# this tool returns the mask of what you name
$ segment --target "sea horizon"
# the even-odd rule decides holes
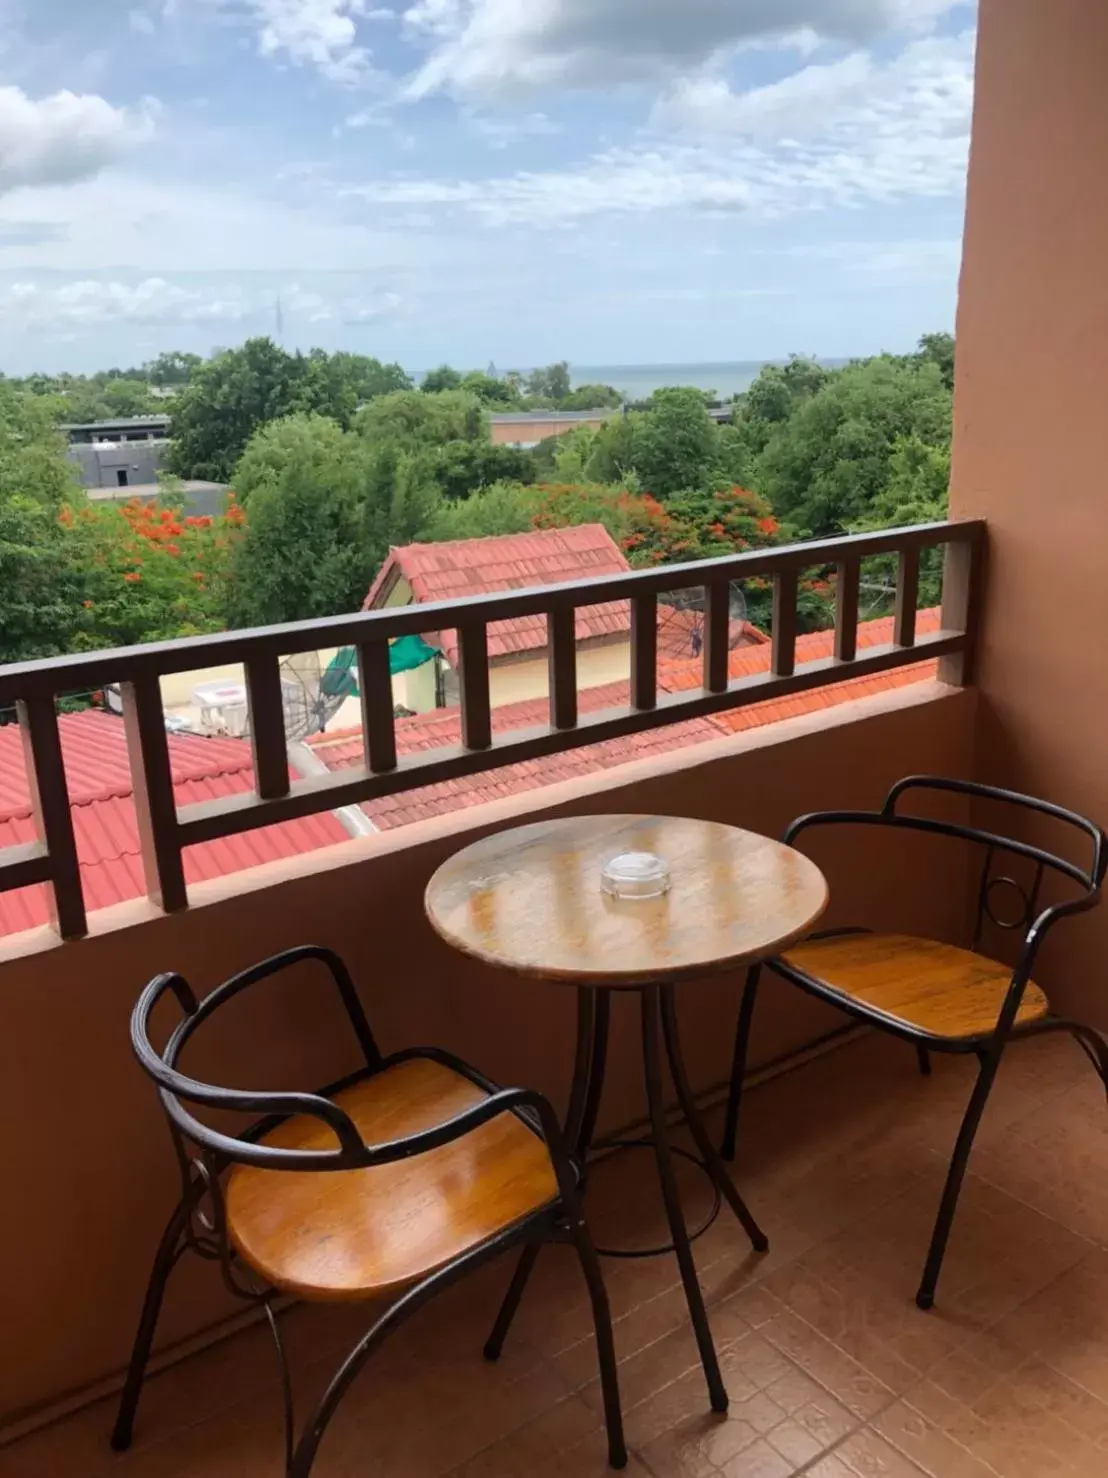
[[[629,400],[643,400],[661,388],[691,387],[716,394],[725,399],[744,393],[767,365],[783,365],[789,361],[786,355],[780,358],[733,361],[667,362],[632,364],[569,364],[573,387],[591,384],[609,384]],[[850,362],[846,357],[811,356],[827,368],[838,368]],[[417,385],[427,370],[412,374]],[[533,367],[517,369],[525,377]]]

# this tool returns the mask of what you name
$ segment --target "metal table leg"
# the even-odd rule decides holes
[[[663,1033],[671,1073],[685,1119],[702,1158],[703,1165],[715,1185],[731,1207],[747,1234],[755,1250],[761,1253],[768,1251],[768,1240],[746,1206],[727,1171],[720,1155],[700,1119],[681,1054],[674,990],[672,986],[662,986],[660,990]]]
[[[665,1113],[665,1102],[659,1042],[659,1019],[661,1012],[661,989],[655,985],[640,990],[645,1080],[653,1135],[653,1143],[669,1225],[691,1319],[708,1387],[711,1407],[716,1412],[725,1412],[729,1404],[713,1342],[675,1178]]]
[[[601,1100],[606,1066],[611,1006],[610,989],[578,989],[577,1032],[574,1074],[565,1126],[566,1140],[584,1183],[586,1158],[592,1141]],[[540,1244],[529,1244],[523,1249],[483,1352],[486,1359],[493,1361],[498,1359],[538,1258]]]

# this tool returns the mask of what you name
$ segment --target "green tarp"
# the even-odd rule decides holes
[[[345,697],[357,696],[359,691],[356,678],[356,652],[354,647],[347,647],[339,651],[324,673],[321,684],[322,693],[326,696],[341,695]],[[394,675],[420,667],[437,655],[437,649],[431,647],[418,635],[400,637],[389,646],[390,672]]]

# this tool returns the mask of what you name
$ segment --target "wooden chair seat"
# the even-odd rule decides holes
[[[784,965],[817,981],[830,994],[880,1020],[921,1032],[936,1040],[963,1041],[988,1037],[993,1031],[1012,976],[1011,969],[981,955],[946,944],[903,935],[858,933],[815,939],[789,950],[782,958]],[[1019,1026],[1041,1019],[1049,1011],[1047,998],[1038,986],[1028,983],[1015,1020]]]
[[[236,1165],[226,1184],[228,1234],[243,1259],[270,1285],[318,1300],[358,1300],[420,1279],[557,1198],[558,1188],[545,1144],[513,1114],[505,1113],[460,1139],[429,1152],[377,1168],[312,1174]],[[409,1136],[442,1123],[486,1097],[482,1089],[440,1063],[420,1059],[401,1062],[335,1096],[369,1145]],[[260,1142],[286,1148],[333,1149],[335,1136],[317,1119],[298,1116],[284,1122]]]

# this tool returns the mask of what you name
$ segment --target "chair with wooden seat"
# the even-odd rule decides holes
[[[521,1088],[501,1090],[464,1062],[443,1051],[419,1048],[381,1056],[346,966],[330,949],[308,945],[281,953],[229,979],[199,1002],[181,975],[160,974],[142,991],[131,1020],[132,1045],[140,1064],[158,1087],[182,1175],[182,1194],[158,1248],[112,1438],[117,1451],[128,1447],[168,1276],[185,1251],[218,1263],[228,1289],[266,1316],[280,1355],[285,1413],[287,1478],[307,1478],[328,1422],[369,1356],[400,1323],[446,1285],[510,1248],[549,1241],[571,1242],[578,1254],[592,1304],[611,1466],[626,1464],[610,1312],[598,1258],[583,1217],[578,1191],[580,1168],[569,1155],[554,1109],[541,1094]],[[316,1093],[251,1092],[215,1087],[184,1075],[178,1066],[183,1048],[216,1010],[249,987],[307,960],[330,971],[366,1065]],[[291,1384],[273,1304],[282,1294],[321,1302],[375,1300],[375,1318],[346,1357],[296,1440]],[[185,1014],[159,1052],[149,1038],[150,1013],[169,991]],[[261,1116],[238,1135],[211,1128],[185,1105]]]
[[[793,822],[783,838],[788,845],[813,828],[832,826],[870,826],[956,838],[983,850],[972,946],[968,950],[922,938],[844,928],[815,936],[766,963],[765,968],[859,1020],[915,1045],[922,1071],[927,1072],[932,1051],[978,1056],[978,1075],[956,1141],[916,1301],[921,1309],[931,1308],[972,1145],[1006,1046],[1014,1040],[1047,1032],[1068,1031],[1083,1048],[1108,1091],[1108,1042],[1091,1027],[1053,1014],[1046,994],[1031,978],[1043,940],[1059,920],[1097,905],[1108,861],[1108,839],[1097,825],[1076,813],[1038,799],[975,783],[931,777],[908,777],[893,786],[879,812],[839,811],[806,815]],[[901,798],[930,791],[961,795],[982,803],[996,803],[1065,824],[1079,832],[1090,847],[1088,867],[1008,835],[904,812]],[[749,970],[740,1008],[722,1150],[725,1159],[733,1159],[751,1029],[762,966]],[[988,923],[1002,930],[1022,931],[1023,939],[1014,969],[977,952]],[[993,870],[997,858],[1005,854],[1034,865],[1029,887]],[[1040,896],[1047,875],[1066,884],[1072,895],[1043,907]],[[1018,916],[999,918],[994,901],[1003,889],[1019,900]]]

